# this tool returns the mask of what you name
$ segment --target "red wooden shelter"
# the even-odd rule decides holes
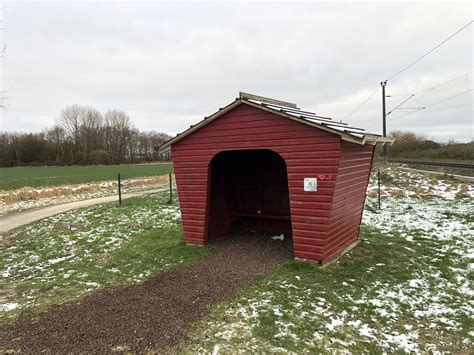
[[[192,244],[204,244],[217,237],[236,231],[266,231],[278,233],[287,233],[292,236],[294,257],[325,263],[355,244],[358,238],[360,225],[375,146],[379,143],[384,144],[391,140],[308,111],[301,110],[295,104],[248,94],[240,93],[239,98],[175,137],[159,148],[161,152],[171,151],[180,203],[185,240]]]

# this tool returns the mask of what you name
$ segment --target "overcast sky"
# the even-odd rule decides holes
[[[472,2],[456,3],[403,3],[267,2],[263,3],[149,2],[3,2],[1,14],[3,21],[2,42],[7,44],[6,55],[1,59],[0,90],[6,90],[8,111],[1,111],[1,130],[38,131],[53,125],[62,108],[69,104],[91,105],[102,111],[117,108],[128,113],[137,128],[176,134],[230,102],[242,91],[294,102],[302,108],[365,128],[373,133],[381,133],[381,91],[377,92],[361,110],[347,117],[380,83],[445,39],[473,18]],[[417,64],[388,82],[387,95],[414,94],[467,73],[463,78],[414,98],[405,107],[426,106],[464,92],[458,97],[406,116],[397,118],[411,111],[398,109],[388,117],[388,130],[409,130],[419,132],[440,141],[469,141],[473,139],[473,91],[464,93],[473,87],[473,29],[472,25]],[[388,110],[397,105],[404,97],[387,98]]]

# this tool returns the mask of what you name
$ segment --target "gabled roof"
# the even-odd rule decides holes
[[[346,123],[335,121],[328,117],[319,116],[312,112],[299,109],[296,104],[292,103],[240,92],[239,97],[233,102],[222,108],[210,116],[206,117],[201,121],[183,132],[178,134],[173,138],[159,147],[159,152],[164,152],[170,149],[171,145],[177,142],[208,124],[239,105],[244,104],[272,113],[315,128],[339,135],[343,140],[363,145],[368,144],[372,145],[379,144],[392,143],[394,139],[375,134],[369,133],[363,129],[350,126]]]

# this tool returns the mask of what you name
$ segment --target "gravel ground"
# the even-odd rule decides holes
[[[11,350],[19,350],[29,353],[49,352],[58,353],[72,352],[101,353],[116,351],[142,352],[147,350],[156,351],[171,351],[187,338],[187,333],[193,323],[205,317],[213,303],[232,297],[238,286],[253,279],[257,274],[269,272],[275,269],[278,265],[292,257],[291,242],[287,237],[283,242],[278,240],[274,241],[269,237],[236,235],[215,241],[217,251],[208,257],[195,264],[172,269],[158,274],[143,283],[107,289],[94,293],[78,302],[53,306],[41,313],[24,313],[14,324],[0,326],[0,352]]]

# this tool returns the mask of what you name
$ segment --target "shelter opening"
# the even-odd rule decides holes
[[[291,233],[291,222],[287,171],[285,161],[276,153],[270,150],[237,150],[235,151],[225,151],[218,154],[212,159],[210,167],[211,171],[211,180],[209,226],[209,238],[214,238],[234,232],[252,232]]]

